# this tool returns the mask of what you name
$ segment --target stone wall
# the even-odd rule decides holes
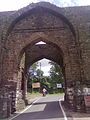
[[[56,8],[55,6],[48,3],[47,5],[44,3],[41,4],[39,3],[35,5],[31,5],[31,8],[29,8],[29,6],[26,8],[20,10],[16,12],[11,11],[13,12],[6,12],[0,13],[1,15],[1,23],[0,21],[1,25],[4,24],[4,27],[6,23],[8,27],[10,25],[9,24],[16,18],[14,17],[17,17],[24,12],[28,11],[28,10],[33,8],[39,5],[44,6],[48,8],[50,7],[54,9],[55,11],[63,13],[75,27],[76,29],[78,26],[79,31],[81,31],[85,33],[85,32],[81,30],[81,29],[86,30],[82,28],[80,29],[80,26],[85,27],[86,27],[88,30],[89,26],[88,25],[88,29],[86,26],[86,25],[90,24],[89,23],[88,19],[89,21],[89,15],[88,15],[90,10],[89,6],[85,7],[80,7],[66,8]],[[82,38],[79,37],[79,40],[83,38],[83,41],[82,42],[86,41],[85,40],[83,36]],[[6,16],[10,16],[10,18],[8,17]],[[4,29],[1,27],[0,27],[0,28]],[[7,28],[7,27],[5,28],[6,30]],[[82,35],[78,35],[80,36]]]
[[[90,59],[90,37],[89,32],[90,34],[89,30],[90,32],[90,23],[89,18],[90,20],[90,13],[89,15],[90,11],[90,6],[81,6],[83,7],[78,7],[68,8],[64,9],[64,12],[67,14],[65,14],[69,20],[73,23],[77,32],[76,31],[78,48],[80,50],[79,53],[81,61],[81,70],[82,78],[84,81],[88,80],[86,81],[90,81],[90,73],[89,75],[90,67],[90,61],[89,63]]]
[[[69,8],[71,7],[67,8],[58,8],[53,5],[52,5],[48,3],[39,3],[32,5],[31,4],[31,9],[29,6],[16,12],[17,11],[13,12],[15,11],[10,12],[6,12],[0,13],[1,20],[0,24],[1,22],[1,27],[0,27],[1,29],[0,30],[4,31],[4,35],[8,27],[12,22],[13,21],[18,17],[24,12],[28,12],[28,10],[32,9],[38,6],[39,6],[52,9],[56,12],[62,13],[72,24],[73,25],[75,30],[76,30],[76,39],[77,37],[76,41],[78,46],[79,57],[80,56],[82,78],[83,79],[89,80],[90,77],[88,72],[89,72],[90,67],[86,67],[89,66],[90,66],[89,61],[90,61],[89,52],[90,54],[89,50],[90,52],[89,43],[90,45],[89,40],[89,21],[90,15],[89,17],[90,8],[89,6],[85,7],[75,7]],[[2,32],[0,32],[1,35],[0,36],[2,36]],[[1,56],[3,54],[2,52]],[[0,41],[1,43],[1,39]],[[1,49],[0,51],[2,51]],[[0,68],[2,68],[1,66]]]
[[[42,39],[46,39],[47,43],[50,42],[56,44],[63,52],[64,56],[63,56],[65,61],[64,62],[65,66],[66,64],[66,71],[70,71],[71,72],[66,72],[67,81],[69,80],[71,81],[72,79],[76,80],[76,79],[80,80],[79,66],[78,59],[77,49],[75,43],[74,37],[72,33],[72,30],[68,24],[68,22],[60,16],[53,12],[53,13],[42,8],[37,8],[29,15],[30,14],[25,14],[27,15],[22,18],[24,19],[19,20],[16,24],[12,32],[9,36],[7,40],[6,48],[9,50],[8,56],[6,57],[5,61],[7,61],[8,65],[12,66],[10,67],[12,68],[7,69],[7,65],[5,65],[4,72],[4,75],[5,77],[7,72],[9,80],[11,76],[11,80],[12,78],[13,72],[17,70],[18,58],[19,55],[22,49],[26,48],[28,45],[34,42],[36,42],[36,40],[41,38]],[[6,64],[6,62],[4,63],[5,64]],[[74,74],[76,73],[77,75]],[[12,61],[12,65],[11,63]],[[13,68],[14,66],[14,70]],[[15,58],[17,59],[14,59]],[[74,59],[75,58],[77,59]],[[72,70],[73,69],[75,70]]]
[[[81,83],[86,85],[86,86],[90,84],[90,73],[89,75],[90,67],[90,16],[90,6],[84,7],[59,8],[54,5],[50,4],[51,3],[39,2],[41,3],[32,4],[24,8],[17,11],[5,12],[1,12],[0,15],[0,81],[2,88],[6,85],[7,86],[11,81],[13,84],[17,84],[13,88],[9,90],[12,92],[14,88],[15,93],[16,91],[17,85],[19,86],[21,82],[19,81],[19,77],[20,77],[18,73],[22,74],[19,70],[21,57],[23,53],[27,53],[28,48],[29,46],[31,50],[31,47],[41,40],[51,45],[51,50],[54,44],[55,45],[60,49],[59,54],[62,56],[63,60],[63,66],[65,73],[65,78],[67,83],[67,87],[70,87],[73,81],[73,85],[79,81],[79,82],[81,86]],[[31,54],[31,55],[33,61],[35,59],[34,54]],[[25,59],[30,59],[30,58],[29,54]],[[45,54],[45,56],[48,51],[47,49]],[[2,110],[3,110],[3,106],[2,105]],[[56,56],[55,52],[53,52]],[[3,111],[0,113],[2,114]],[[39,57],[38,60],[40,59]]]

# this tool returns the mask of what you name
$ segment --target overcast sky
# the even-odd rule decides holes
[[[46,1],[54,4],[61,7],[64,6],[62,7],[67,6],[73,6],[77,5],[75,6],[80,5],[90,5],[90,0],[0,0],[0,11],[6,11],[17,10],[21,8],[26,6],[31,3],[35,3],[41,1]]]
[[[45,76],[49,76],[49,73],[51,65],[49,64],[49,60],[45,59],[43,59],[38,62],[39,64],[40,65],[41,63],[41,68],[40,66],[38,68],[40,69],[40,67],[42,71],[43,71]]]

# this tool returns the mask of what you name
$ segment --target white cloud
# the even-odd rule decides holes
[[[45,59],[43,59],[37,62],[41,63],[41,67],[48,66],[49,64],[49,62],[50,60],[43,58]]]
[[[0,0],[0,11],[7,11],[16,10],[26,6],[31,3],[36,3],[37,2],[44,1],[52,3],[58,6],[70,6],[75,5],[72,3],[76,3],[76,5],[90,5],[90,0],[66,0],[68,1],[64,0]]]
[[[45,76],[49,76],[49,73],[51,66],[49,63],[50,60],[45,59],[41,59],[43,60],[38,61],[39,65],[39,67],[37,67],[43,71]],[[41,65],[41,66],[40,67],[40,65]]]
[[[38,2],[43,1],[43,0],[0,0],[0,11],[6,11],[17,10],[30,4],[30,3],[34,3]],[[45,1],[53,3],[54,0],[44,0]]]
[[[49,64],[48,66],[41,67],[43,68],[41,69],[44,73],[45,76],[49,76],[49,72],[51,67]]]

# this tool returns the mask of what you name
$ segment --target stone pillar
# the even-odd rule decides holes
[[[17,81],[16,94],[16,110],[19,111],[25,108],[25,95],[24,90],[25,92],[24,88],[25,90],[24,86],[25,82],[24,84],[25,80],[24,75],[24,69],[23,68],[19,68],[18,73]]]
[[[81,85],[80,81],[74,81],[76,82],[72,81],[68,81],[67,83],[66,94],[66,101],[70,108],[74,110],[75,111],[84,112],[85,108],[84,101],[84,96],[82,90],[82,83]]]
[[[25,76],[25,98],[27,98],[27,78]]]
[[[24,87],[23,94],[23,98],[25,102],[26,106],[28,104],[27,97],[27,78],[28,77],[24,76]]]
[[[73,104],[74,98],[74,85],[73,81],[69,81],[67,82],[66,93],[66,101],[69,106],[69,107],[73,108],[74,106],[74,102]]]
[[[11,114],[11,100],[8,89],[4,87],[0,89],[0,119],[9,117]]]

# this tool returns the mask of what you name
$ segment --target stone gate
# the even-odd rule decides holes
[[[90,86],[90,72],[89,74],[90,68],[90,6],[79,7],[75,7],[59,8],[52,4],[44,2],[39,2],[41,3],[32,4],[28,5],[28,6],[17,11],[3,12],[0,13],[0,69],[0,116],[1,114],[3,118],[8,116],[15,111],[17,104],[17,99],[23,99],[23,101],[26,101],[27,83],[27,78],[26,74],[29,67],[35,62],[44,58],[46,58],[55,62],[61,66],[63,73],[65,81],[65,101],[70,104],[73,108],[78,109],[85,109],[85,106],[83,96],[83,88],[89,88]],[[42,41],[46,44],[42,45],[38,45],[35,43],[41,42],[39,41]],[[71,92],[74,95],[70,95]],[[23,87],[22,85],[23,82]]]

